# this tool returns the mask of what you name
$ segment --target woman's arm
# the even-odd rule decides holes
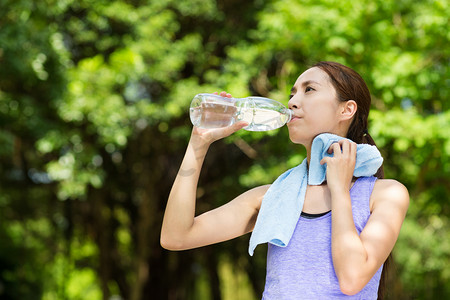
[[[161,244],[164,248],[172,250],[182,250],[204,246],[233,238],[249,232],[253,229],[262,198],[267,190],[268,186],[257,187],[239,196],[225,205],[195,217],[196,191],[201,168],[208,149],[212,142],[227,136],[244,127],[246,123],[241,122],[225,128],[215,129],[201,129],[194,127],[184,158],[171,190],[168,200],[163,221],[161,233]]]
[[[409,203],[409,194],[405,187],[395,180],[377,180],[371,196],[372,212],[366,225],[360,235],[357,233],[353,219],[349,189],[356,158],[356,144],[344,141],[339,144],[333,144],[334,158],[326,160],[327,164],[327,179],[331,194],[332,208],[332,254],[334,267],[342,292],[349,295],[357,294],[370,280],[386,259],[393,248],[398,237]]]
[[[408,192],[402,184],[394,180],[377,180],[374,187],[371,197],[373,208],[371,215],[363,231],[358,236],[353,220],[350,197],[349,192],[332,193],[332,253],[335,270],[343,293],[351,295],[358,293],[370,280],[387,258],[396,243],[409,203],[409,197]]]

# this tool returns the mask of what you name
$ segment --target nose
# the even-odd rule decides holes
[[[299,106],[299,102],[297,98],[296,100],[295,94],[288,102],[288,108],[292,110],[293,109],[297,109],[301,106]]]

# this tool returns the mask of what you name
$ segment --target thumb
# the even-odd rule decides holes
[[[329,158],[330,157],[326,157],[322,158],[322,160],[320,162],[321,165],[323,165],[328,162]]]

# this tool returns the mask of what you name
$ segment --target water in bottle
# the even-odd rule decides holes
[[[232,125],[235,121],[235,117],[237,113],[237,108],[235,105],[235,99],[223,97],[212,94],[199,94],[194,97],[191,103],[190,114],[191,121],[195,126],[206,129],[226,127]]]
[[[239,121],[246,121],[249,125],[243,128],[250,131],[265,131],[278,128],[286,124],[292,118],[292,111],[288,109],[280,103],[271,99],[261,97],[233,98],[222,97],[218,95],[210,94],[197,94],[191,102],[190,113],[190,117],[193,124],[198,127],[203,128],[219,128],[229,126]]]

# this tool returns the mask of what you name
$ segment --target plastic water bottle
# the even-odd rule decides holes
[[[228,98],[213,94],[204,94],[197,94],[193,99],[190,106],[190,118],[193,125],[202,128],[219,128],[229,126],[239,121],[244,121],[250,124],[243,129],[250,131],[267,131],[282,127],[292,118],[292,111],[279,102],[268,98],[259,97],[235,98]]]

